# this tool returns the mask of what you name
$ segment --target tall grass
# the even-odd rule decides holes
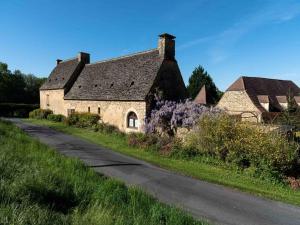
[[[96,224],[102,224],[106,225],[113,224],[151,224],[155,225],[160,224],[203,224],[202,222],[198,222],[183,212],[177,209],[160,203],[136,188],[128,188],[122,183],[112,179],[107,178],[96,173],[91,169],[86,167],[78,160],[65,157],[48,148],[48,147],[32,139],[10,123],[6,122],[0,121],[0,224],[18,225],[27,224],[42,225],[87,224],[91,225]]]
[[[68,126],[62,123],[56,123],[46,120],[36,120],[29,119],[25,120],[32,123],[49,127],[78,137],[127,155],[138,158],[171,170],[196,178],[236,188],[259,196],[263,196],[271,199],[278,200],[297,205],[300,205],[300,191],[292,190],[286,183],[278,182],[276,180],[253,176],[253,171],[249,170],[243,172],[234,166],[233,167],[226,165],[219,160],[213,159],[210,157],[196,157],[191,159],[179,156],[178,158],[158,154],[154,151],[149,151],[141,146],[139,147],[129,146],[127,137],[116,133],[96,132],[90,129],[85,129]]]

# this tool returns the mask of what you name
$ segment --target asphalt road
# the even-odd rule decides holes
[[[182,208],[190,213],[197,218],[206,219],[214,224],[239,225],[300,225],[300,207],[296,207],[291,205],[256,197],[242,192],[218,185],[180,175],[139,160],[123,155],[73,136],[62,133],[46,127],[24,123],[23,121],[16,119],[11,119],[14,123],[30,135],[38,139],[42,142],[56,149],[61,153],[68,156],[78,158],[98,172],[125,182],[128,185],[137,185],[147,192],[151,194],[161,201]]]

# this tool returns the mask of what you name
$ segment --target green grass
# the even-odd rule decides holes
[[[137,148],[128,146],[126,137],[113,134],[106,134],[86,129],[70,127],[62,123],[56,123],[45,120],[35,120],[31,119],[26,121],[36,124],[43,125],[53,128],[60,131],[80,137],[97,144],[111,149],[118,152],[144,160],[164,168],[170,169],[179,173],[203,180],[235,188],[253,194],[271,199],[285,202],[296,205],[300,205],[300,191],[292,190],[288,185],[276,182],[266,179],[265,180],[248,175],[229,168],[193,160],[179,160],[161,156],[152,152]]]
[[[33,139],[24,133],[9,122],[0,121],[0,225],[23,225],[27,224],[36,225],[66,225],[64,224],[92,225],[96,224],[107,225],[113,224],[124,225],[153,224],[151,225],[163,224],[176,225],[202,224],[178,209],[165,205],[139,190],[133,187],[129,188],[122,183],[113,179],[107,178],[96,173],[78,160],[66,157]]]

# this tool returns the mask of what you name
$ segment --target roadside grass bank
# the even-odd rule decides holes
[[[102,146],[109,148],[113,150],[154,164],[177,172],[188,176],[231,187],[250,193],[268,198],[285,202],[296,205],[300,205],[300,191],[292,190],[287,184],[268,179],[257,178],[252,176],[233,167],[223,166],[213,162],[208,158],[198,157],[189,160],[166,157],[155,152],[142,148],[129,146],[125,135],[114,133],[109,134],[101,132],[96,132],[91,129],[78,128],[66,125],[63,123],[58,123],[46,120],[26,119],[25,121],[36,124],[45,126],[70,134],[77,136]]]
[[[199,224],[207,224],[205,223],[196,221],[190,216],[178,209],[163,204],[136,188],[127,187],[121,182],[102,176],[98,174],[78,160],[72,158],[68,158],[60,154],[30,137],[10,123],[0,120],[0,224],[7,225],[18,225],[23,224],[42,225],[87,224],[91,225],[102,224],[106,225],[115,224],[151,224],[155,225],[160,224],[176,224],[180,225]]]

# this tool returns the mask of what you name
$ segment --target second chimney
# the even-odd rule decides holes
[[[56,61],[56,65],[58,65],[62,60],[61,59],[57,59]]]
[[[90,54],[89,53],[79,52],[77,57],[79,62],[84,62],[85,64],[89,64],[90,62]]]
[[[159,34],[159,39],[158,48],[160,56],[164,58],[165,59],[174,60],[175,58],[175,40],[174,40],[176,37],[172,35],[165,33],[160,35]]]

